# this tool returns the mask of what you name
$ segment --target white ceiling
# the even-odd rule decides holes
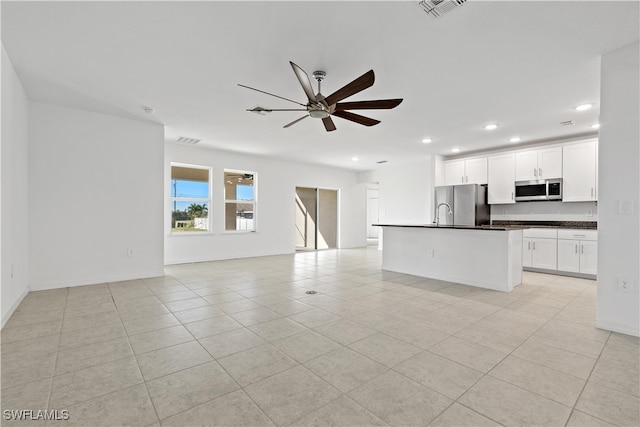
[[[472,1],[437,20],[424,13],[416,1],[297,2],[2,2],[2,41],[30,99],[162,123],[169,141],[181,136],[200,138],[202,146],[361,170],[374,169],[377,161],[400,162],[429,153],[450,154],[451,147],[461,147],[462,153],[508,145],[510,136],[521,136],[524,143],[593,132],[590,126],[598,119],[600,55],[639,39],[639,3],[602,1],[489,1]],[[282,126],[303,115],[298,112],[273,112],[265,116],[244,111],[257,105],[273,108],[295,108],[294,104],[236,86],[240,83],[303,102],[306,98],[289,64],[290,59],[311,74],[317,68],[328,72],[321,91],[327,95],[372,68],[377,75],[374,86],[348,99],[355,100],[403,97],[404,101],[397,109],[360,112],[383,122],[370,128],[334,117],[337,130],[328,134],[319,120],[309,118],[285,130]],[[575,112],[575,105],[594,102],[596,107],[586,112]],[[487,122],[498,122],[501,127],[491,132],[482,129]],[[151,116],[142,111],[145,104],[156,109]],[[562,127],[560,121],[575,120],[576,126]],[[430,145],[420,143],[427,135],[435,140]]]

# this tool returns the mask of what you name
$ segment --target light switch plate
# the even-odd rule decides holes
[[[632,215],[633,213],[634,208],[633,204],[633,200],[620,200],[618,203],[618,214],[623,215]]]

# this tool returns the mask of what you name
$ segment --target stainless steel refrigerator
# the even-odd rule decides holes
[[[441,186],[435,187],[433,224],[436,220],[439,214],[439,224],[450,226],[469,226],[488,225],[490,222],[490,205],[487,204],[486,186],[475,184],[467,184],[463,185]],[[447,206],[441,203],[447,203],[451,209],[451,214]]]

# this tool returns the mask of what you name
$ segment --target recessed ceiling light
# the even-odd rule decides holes
[[[495,130],[498,126],[497,124],[493,123],[492,123],[484,126],[484,129],[487,130]]]
[[[519,137],[514,137],[510,138],[509,142],[514,143],[520,142],[521,140],[521,138]]]
[[[455,149],[454,147],[451,151],[454,153],[457,153],[461,151],[461,149],[456,147]]]
[[[431,143],[433,140],[430,138],[425,138],[421,141],[424,143]]]
[[[594,105],[590,104],[581,104],[583,105],[579,105],[575,108],[576,110],[577,111],[585,111],[590,109]]]
[[[594,129],[599,129],[600,125],[599,123],[596,123],[591,126]]]
[[[350,159],[355,162],[359,161],[359,158],[355,156]]]

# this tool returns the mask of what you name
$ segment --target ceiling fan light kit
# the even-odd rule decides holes
[[[313,76],[318,84],[318,93],[314,93],[309,76],[303,69],[294,63],[289,62],[307,98],[306,104],[241,84],[239,86],[295,103],[306,108],[286,109],[269,109],[261,107],[256,107],[246,110],[256,113],[261,113],[277,111],[306,111],[305,115],[283,126],[287,128],[308,117],[321,119],[327,133],[336,130],[331,115],[366,126],[376,126],[380,121],[351,112],[346,110],[390,109],[394,108],[402,102],[402,98],[392,99],[345,102],[339,102],[372,86],[375,80],[374,71],[370,70],[325,98],[321,93],[321,83],[326,76],[326,71],[314,71]]]

